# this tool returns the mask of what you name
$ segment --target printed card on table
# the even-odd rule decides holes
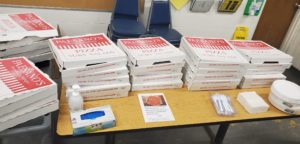
[[[151,122],[159,122],[170,121],[174,121],[175,119],[171,110],[169,106],[163,93],[148,93],[146,94],[139,94],[138,96],[144,119],[146,123]]]

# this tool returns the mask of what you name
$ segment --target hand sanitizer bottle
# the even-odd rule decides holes
[[[74,91],[74,93],[73,91],[71,95],[70,95],[68,100],[69,108],[71,112],[83,110],[83,98],[78,91]]]

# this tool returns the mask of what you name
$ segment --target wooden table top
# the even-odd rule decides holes
[[[270,88],[252,89],[242,89],[218,91],[189,91],[185,88],[181,89],[165,90],[142,91],[136,92],[130,92],[129,97],[113,99],[90,101],[84,103],[84,108],[91,108],[106,105],[111,105],[117,121],[116,127],[97,131],[94,133],[115,132],[146,129],[152,128],[169,127],[181,126],[213,124],[225,122],[235,122],[267,119],[286,118],[290,116],[278,110],[270,104],[267,99],[269,94]],[[167,101],[172,111],[176,121],[166,122],[145,123],[143,117],[137,95],[141,93],[164,93]],[[238,93],[244,91],[255,91],[271,106],[268,112],[257,114],[249,114],[236,100]],[[210,99],[210,94],[218,92],[231,96],[234,107],[237,110],[237,114],[233,117],[226,117],[218,116]],[[60,103],[60,107],[57,126],[57,134],[61,136],[67,136],[72,135],[72,130],[69,111],[65,96],[65,91],[63,87]]]

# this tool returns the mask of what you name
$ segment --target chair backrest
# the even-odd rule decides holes
[[[137,21],[139,14],[139,0],[116,0],[114,10],[112,15],[112,19],[120,18],[129,19],[136,19]]]
[[[149,29],[153,26],[160,26],[170,27],[171,25],[171,20],[170,5],[168,0],[153,0],[152,3],[149,14],[148,24],[147,28]]]

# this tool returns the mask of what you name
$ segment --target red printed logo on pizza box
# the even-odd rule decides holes
[[[53,28],[44,21],[34,14],[32,13],[26,13],[22,14],[15,14],[7,15],[12,19],[18,24],[26,30],[29,31],[34,31],[49,30],[53,30]]]
[[[230,41],[231,44],[237,48],[244,49],[252,49],[261,50],[265,50],[272,49],[272,47],[263,42],[259,41],[244,41],[246,42],[242,41]]]
[[[195,48],[211,49],[216,50],[232,50],[232,47],[223,39],[213,39],[203,38],[199,38],[185,37],[185,38],[190,45]]]
[[[110,45],[110,43],[108,39],[105,36],[101,35],[92,35],[90,36],[86,36],[70,38],[66,38],[52,39],[52,41],[57,48],[60,49],[68,49],[85,48],[99,47],[103,46]]]
[[[128,39],[124,39],[120,41],[129,49],[147,49],[156,48],[160,48],[168,46],[168,43],[161,38],[157,37],[158,38],[152,38],[136,39],[132,40]]]
[[[24,91],[31,90],[39,88],[50,85],[53,83],[41,73],[26,60],[23,58],[15,58],[13,59],[6,59],[0,60],[0,78],[11,91],[15,93],[19,93]]]

